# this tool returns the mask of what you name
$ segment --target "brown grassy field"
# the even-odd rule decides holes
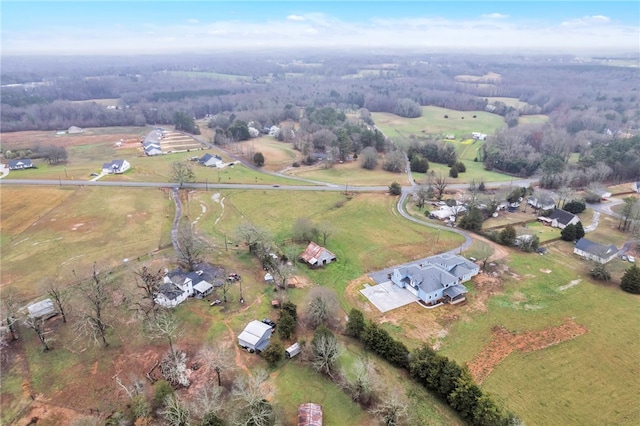
[[[2,187],[0,207],[2,211],[2,286],[4,290],[12,289],[26,299],[38,295],[38,284],[45,278],[68,280],[72,269],[85,269],[95,262],[104,266],[109,265],[114,266],[126,259],[147,255],[166,242],[167,223],[173,219],[173,205],[164,191],[156,189],[82,188],[77,189],[20,187]]]

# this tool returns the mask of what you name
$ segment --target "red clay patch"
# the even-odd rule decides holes
[[[556,345],[586,333],[589,330],[583,326],[578,324],[571,319],[565,319],[564,323],[559,326],[549,328],[535,332],[529,331],[519,334],[512,333],[502,326],[495,326],[492,331],[493,333],[493,339],[468,365],[470,371],[474,379],[478,383],[482,383],[492,372],[494,368],[511,353],[516,350],[523,352],[530,352]]]

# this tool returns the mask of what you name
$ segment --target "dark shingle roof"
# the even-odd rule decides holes
[[[550,219],[555,219],[560,223],[564,225],[566,225],[577,216],[571,213],[561,209],[556,208],[553,211],[549,216]]]
[[[592,241],[585,238],[582,238],[575,243],[575,248],[599,257],[603,258],[607,258],[611,256],[618,251],[617,247],[613,245],[606,246]]]

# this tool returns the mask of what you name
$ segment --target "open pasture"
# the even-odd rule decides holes
[[[387,137],[403,145],[408,146],[412,135],[416,137],[433,135],[440,137],[450,134],[455,135],[458,140],[464,136],[469,136],[474,132],[480,132],[490,135],[505,125],[502,117],[485,111],[459,111],[431,106],[424,106],[422,116],[417,118],[405,118],[389,113],[372,113],[372,117],[377,127],[381,129]]]
[[[570,243],[554,242],[546,256],[512,252],[507,263],[509,270],[502,274],[504,293],[489,300],[487,312],[477,312],[462,321],[454,323],[442,345],[443,353],[461,362],[470,362],[492,340],[492,330],[499,326],[513,333],[536,331],[558,326],[569,318],[587,329],[586,333],[548,348],[527,352],[514,351],[495,367],[482,386],[492,393],[508,408],[519,414],[525,422],[545,424],[632,424],[639,414],[637,405],[632,401],[640,390],[638,381],[640,344],[638,297],[623,292],[615,285],[593,282],[580,266],[584,262],[576,256],[554,249]]]
[[[2,286],[6,289],[11,289],[26,298],[37,296],[37,285],[45,278],[68,280],[72,269],[81,270],[88,268],[95,262],[105,267],[122,264],[124,260],[146,255],[168,242],[170,225],[173,218],[174,207],[166,191],[155,189],[85,188],[73,189],[64,188],[2,187],[0,206],[3,212],[2,229]],[[4,220],[5,212],[10,215]]]
[[[293,162],[302,160],[302,154],[294,150],[292,144],[277,141],[274,137],[268,136],[261,136],[261,137],[238,143],[232,144],[227,147],[229,152],[245,157],[249,162],[253,162],[253,155],[258,152],[262,153],[265,159],[262,169],[273,172],[278,172],[286,168],[291,166]]]
[[[342,163],[336,163],[331,167],[326,169],[322,163],[311,166],[301,166],[298,168],[292,168],[286,171],[287,174],[313,180],[332,183],[347,188],[348,185],[357,186],[387,186],[395,181],[402,185],[409,184],[406,173],[393,173],[382,170],[382,157],[380,157],[378,166],[373,170],[367,170],[362,168],[359,160]]]

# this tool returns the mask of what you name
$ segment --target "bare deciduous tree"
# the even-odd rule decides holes
[[[377,384],[377,382],[374,365],[368,359],[358,358],[354,364],[354,372],[353,379],[345,384],[346,389],[353,401],[355,401],[363,405],[369,405]],[[343,377],[347,377],[347,373],[342,373]]]
[[[33,318],[28,315],[23,319],[23,324],[29,328],[35,331],[43,347],[43,351],[46,352],[50,350],[51,348],[49,344],[51,340],[46,337],[51,332],[45,330],[44,319],[42,318]]]
[[[407,424],[408,414],[406,404],[398,400],[394,395],[388,398],[384,398],[380,404],[373,408],[370,412],[373,416],[377,418],[380,423],[385,426],[398,426]]]
[[[191,271],[195,269],[196,265],[202,261],[202,257],[206,249],[205,245],[197,238],[190,225],[182,225],[178,230],[177,241],[178,261]]]
[[[113,290],[114,284],[107,273],[99,273],[94,263],[93,271],[89,280],[80,281],[80,284],[76,287],[83,305],[80,311],[80,317],[76,324],[76,327],[79,335],[84,335],[97,343],[101,341],[105,348],[109,345],[106,339],[106,333],[109,325],[106,321],[105,317],[112,303],[112,300],[108,290]]]
[[[180,401],[176,395],[171,395],[166,398],[165,403],[165,408],[161,412],[162,415],[168,423],[172,426],[185,426],[189,425],[189,415],[190,415],[188,407]]]
[[[437,193],[437,199],[441,201],[448,184],[449,184],[445,176],[441,173],[437,173],[433,178],[433,185]]]
[[[17,314],[18,308],[17,302],[12,292],[5,292],[1,306],[3,312],[2,316],[7,326],[12,341],[18,340],[18,318]]]
[[[257,243],[265,239],[266,235],[265,231],[248,222],[244,222],[237,230],[237,234],[240,239],[244,240],[247,245],[250,252],[254,252],[257,246]]]
[[[163,310],[158,313],[154,318],[149,319],[146,323],[146,333],[153,339],[168,339],[170,352],[174,357],[176,352],[173,345],[174,340],[180,335],[182,331],[179,326],[177,319],[171,311]]]
[[[202,358],[205,359],[217,376],[218,386],[221,386],[221,373],[224,371],[229,370],[235,367],[235,362],[229,347],[225,345],[219,340],[214,346],[208,346],[201,349]]]
[[[315,287],[309,292],[308,299],[309,300],[304,317],[309,326],[314,329],[321,325],[334,326],[336,318],[337,318],[339,305],[334,291],[325,287]]]
[[[341,346],[337,338],[330,331],[325,333],[320,333],[314,337],[312,344],[313,356],[312,365],[315,370],[319,372],[327,375],[332,378],[340,355],[342,350]]]
[[[43,289],[53,301],[63,319],[63,323],[67,323],[66,313],[67,303],[70,296],[70,292],[68,288],[64,288],[56,281],[52,279],[47,279],[44,283],[42,287]]]
[[[150,312],[155,316],[159,306],[155,300],[159,292],[160,287],[163,281],[164,274],[161,268],[156,271],[151,269],[147,265],[143,265],[134,271],[134,274],[136,282],[136,287],[141,290],[142,296],[141,295],[142,300],[136,303],[137,307],[147,318]]]
[[[171,163],[171,181],[177,183],[182,187],[184,183],[193,182],[195,181],[195,174],[191,164],[187,162],[183,161],[175,161]]]
[[[236,417],[233,423],[236,425],[244,425],[267,426],[273,425],[275,421],[275,417],[272,406],[266,399],[267,392],[262,388],[268,377],[267,371],[259,370],[254,376],[238,378],[234,383],[232,394],[237,404]]]

